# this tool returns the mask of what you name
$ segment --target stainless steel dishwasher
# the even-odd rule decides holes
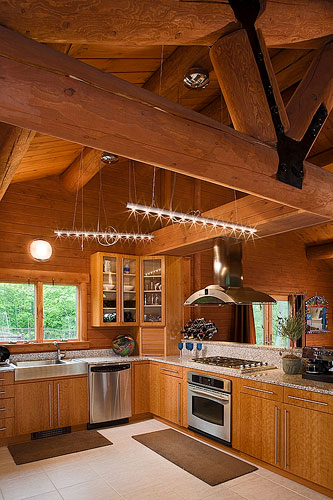
[[[89,427],[99,424],[117,421],[119,423],[128,421],[128,417],[132,416],[131,391],[131,366],[129,362],[124,364],[89,365],[89,404],[90,408]]]

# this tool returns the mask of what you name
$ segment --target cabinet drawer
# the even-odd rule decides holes
[[[161,364],[160,367],[160,373],[163,374],[180,378],[182,378],[182,374],[183,374],[182,370],[183,370],[181,366],[174,365],[170,364]]]
[[[7,398],[13,398],[14,396],[14,385],[9,385],[7,386],[0,386],[0,399]]]
[[[14,372],[12,371],[10,372],[0,372],[0,387],[6,385],[10,385],[14,383]]]
[[[309,391],[305,391],[297,389],[289,388],[284,388],[284,402],[296,406],[300,406],[308,409],[315,410],[327,413],[333,413],[333,396],[328,395]]]
[[[14,418],[0,418],[0,439],[4,438],[11,437],[14,435]]]
[[[243,380],[240,385],[240,391],[243,393],[276,401],[283,401],[283,387],[272,384],[262,383],[264,382],[258,382],[251,380]]]
[[[11,417],[14,417],[14,398],[9,398],[11,399],[1,399],[0,402],[0,419]]]

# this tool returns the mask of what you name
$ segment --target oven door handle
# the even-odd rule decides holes
[[[227,403],[230,402],[228,397],[224,397],[215,395],[211,393],[203,391],[200,391],[196,389],[191,388],[189,389],[191,393],[202,395],[208,398],[210,397],[215,399],[219,401]]]

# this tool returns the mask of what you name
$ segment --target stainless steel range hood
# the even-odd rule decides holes
[[[204,306],[211,305],[220,306],[226,304],[235,304],[242,305],[256,303],[263,303],[276,302],[272,297],[262,292],[254,290],[248,287],[243,287],[242,262],[242,249],[241,242],[233,239],[216,238],[214,241],[214,284],[206,287],[194,293],[185,301],[184,305],[189,306]]]

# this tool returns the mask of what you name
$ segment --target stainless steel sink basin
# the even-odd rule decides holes
[[[62,361],[51,359],[53,360],[42,360],[22,361],[12,362],[12,364],[19,368],[24,367],[46,366],[50,365],[63,364],[65,360],[60,360]]]
[[[66,359],[60,360],[56,359],[48,360],[17,361],[11,363],[15,370],[15,381],[36,379],[58,377],[87,374],[88,370],[88,365],[85,361],[79,360]]]

